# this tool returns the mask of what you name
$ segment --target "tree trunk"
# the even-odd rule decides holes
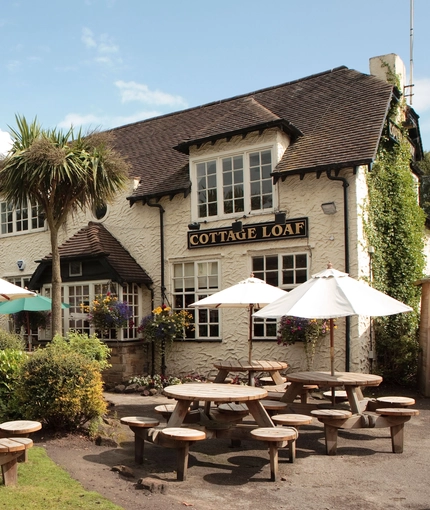
[[[52,337],[56,334],[62,334],[61,288],[62,284],[61,273],[60,255],[58,247],[58,229],[50,224],[50,232],[52,255],[52,329]]]

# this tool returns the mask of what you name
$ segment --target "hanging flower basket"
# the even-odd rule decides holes
[[[90,305],[85,305],[81,304],[81,309],[88,314],[88,320],[95,329],[104,332],[113,329],[120,329],[133,326],[133,311],[131,307],[128,303],[119,301],[117,297],[113,296],[109,293],[105,296],[101,295],[97,295]]]
[[[144,341],[150,341],[161,342],[172,341],[177,337],[183,337],[186,329],[190,327],[194,317],[184,309],[178,312],[173,312],[169,306],[163,305],[153,310],[151,315],[144,317],[141,321],[137,331],[142,334]]]
[[[317,342],[329,332],[329,321],[326,319],[310,319],[288,316],[283,316],[280,321],[278,329],[277,343],[286,346],[292,345],[298,342],[302,342],[304,347],[308,368],[309,371],[313,363]]]

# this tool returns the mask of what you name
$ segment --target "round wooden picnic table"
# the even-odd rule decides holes
[[[267,391],[262,388],[240,385],[231,385],[215,383],[189,383],[169,386],[164,388],[163,392],[166,396],[171,397],[177,400],[177,404],[168,422],[168,427],[177,427],[181,425],[192,402],[219,402],[223,403],[234,402],[246,402],[248,408],[258,425],[265,427],[273,427],[274,425],[267,412],[259,401],[267,396]]]
[[[250,385],[253,385],[254,379],[254,374],[257,372],[268,372],[276,385],[282,384],[284,380],[279,372],[288,368],[288,364],[284,362],[261,360],[253,360],[250,362],[247,360],[220,360],[213,364],[219,370],[214,382],[219,383],[224,382],[229,372],[249,372],[249,377]]]
[[[280,399],[285,402],[293,402],[302,389],[304,385],[312,384],[324,387],[345,387],[352,413],[360,414],[362,411],[360,404],[363,398],[360,388],[364,386],[378,386],[383,380],[381,376],[370,374],[347,372],[337,372],[333,375],[329,372],[310,371],[308,372],[300,372],[288,374],[288,381],[292,383],[287,389],[285,395]]]

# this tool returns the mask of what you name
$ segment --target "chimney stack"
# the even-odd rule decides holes
[[[384,81],[388,81],[388,74],[390,70],[399,77],[400,83],[400,91],[403,95],[406,83],[406,69],[404,63],[398,55],[392,53],[385,55],[370,58],[369,60],[370,74]]]

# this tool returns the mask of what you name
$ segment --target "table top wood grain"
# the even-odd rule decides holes
[[[300,372],[288,374],[287,377],[288,381],[292,382],[296,382],[304,384],[315,384],[323,386],[378,386],[383,380],[381,376],[370,374],[347,372],[337,372],[333,375],[329,372],[310,371],[308,372]]]
[[[266,372],[283,370],[288,368],[288,364],[284,362],[275,361],[257,360],[252,360],[251,363],[247,360],[221,360],[214,363],[215,368],[220,370],[239,371],[262,371]]]
[[[230,402],[243,402],[264,399],[267,395],[267,390],[260,388],[248,386],[217,383],[188,383],[169,386],[164,388],[163,392],[166,396],[174,398],[178,400],[203,401]]]

